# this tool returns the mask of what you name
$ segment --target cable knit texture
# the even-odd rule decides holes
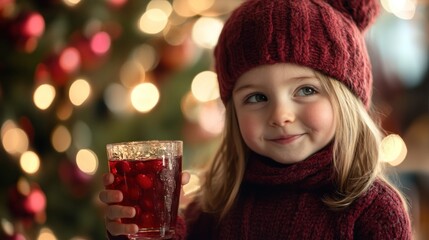
[[[200,212],[197,203],[190,205],[187,212],[188,239],[215,239],[230,240],[244,239],[249,240],[258,239],[262,240],[269,239],[325,239],[402,239],[411,239],[411,228],[409,218],[398,195],[381,180],[376,181],[371,187],[368,192],[343,211],[333,211],[328,209],[321,200],[324,195],[333,190],[331,149],[328,147],[302,162],[290,165],[280,165],[269,159],[256,155],[250,159],[238,199],[235,205],[227,215],[219,224],[211,214]]]
[[[379,10],[378,0],[362,0],[358,1],[342,0],[247,0],[233,12],[225,24],[215,49],[215,66],[218,76],[221,98],[225,104],[230,99],[236,80],[245,72],[256,66],[284,62],[299,64],[319,71],[342,82],[354,93],[358,96],[368,108],[372,92],[372,79],[371,66],[364,40],[364,31],[374,22]]]

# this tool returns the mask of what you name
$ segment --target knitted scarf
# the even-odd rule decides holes
[[[327,214],[327,208],[321,200],[322,196],[332,189],[333,177],[332,144],[328,146],[301,162],[286,165],[275,162],[268,158],[253,153],[249,160],[237,204],[225,218],[219,229],[219,239],[265,239],[277,239],[286,237],[293,240],[306,235],[309,240],[315,235],[324,236],[332,239],[332,229],[326,232],[325,228],[331,224],[332,216],[336,213]],[[314,233],[315,229],[308,228],[303,230],[303,224],[320,228],[320,233]],[[316,223],[325,219],[327,223]],[[303,214],[302,213],[307,211],[315,214]]]
[[[244,183],[251,184],[269,186],[280,186],[292,189],[310,190],[319,188],[332,182],[333,173],[332,150],[332,145],[328,145],[305,160],[294,164],[280,164],[270,159],[256,154],[252,154],[249,160],[244,179]]]

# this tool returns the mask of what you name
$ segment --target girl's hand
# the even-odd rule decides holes
[[[106,189],[101,191],[99,195],[99,199],[104,203],[108,205],[105,211],[105,220],[106,228],[110,234],[115,235],[124,235],[136,233],[138,230],[138,226],[135,224],[125,224],[121,223],[120,218],[132,218],[136,214],[136,210],[132,207],[126,206],[121,206],[120,203],[123,199],[123,195],[121,191],[117,190],[110,190]],[[107,173],[103,175],[103,183],[105,187],[113,183],[114,177],[112,173]],[[182,186],[188,183],[190,178],[190,174],[183,171],[181,181],[182,179]]]

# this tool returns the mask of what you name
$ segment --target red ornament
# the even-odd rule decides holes
[[[53,55],[49,57],[42,63],[37,66],[35,74],[35,82],[45,82],[50,80],[56,83],[57,86],[64,86],[73,75],[79,71],[81,63],[81,57],[79,53],[76,48],[72,47],[66,47],[58,54]]]
[[[81,59],[82,68],[88,70],[92,70],[98,68],[103,62],[108,54],[110,50],[111,44],[111,39],[110,35],[106,32],[102,31],[94,32],[90,37],[86,37],[80,34],[76,34],[76,35],[72,37],[71,46],[75,47],[78,51],[80,53]]]
[[[11,36],[11,39],[17,48],[22,51],[30,53],[30,52],[34,51],[37,46],[39,38],[43,35],[45,28],[45,22],[43,17],[40,13],[32,11],[33,12],[28,12],[22,13],[15,19],[9,27],[9,31]]]
[[[46,197],[44,193],[37,184],[34,183],[30,185],[29,190],[22,187],[18,187],[19,184],[15,186],[10,188],[8,193],[7,200],[9,209],[14,217],[25,220],[33,220],[37,214],[44,212],[46,205]]]

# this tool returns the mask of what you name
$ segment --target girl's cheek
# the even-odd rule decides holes
[[[321,103],[312,105],[305,111],[305,119],[307,123],[307,125],[311,125],[313,128],[317,129],[330,127],[334,125],[334,117],[333,110],[330,104],[321,102],[323,103]]]

